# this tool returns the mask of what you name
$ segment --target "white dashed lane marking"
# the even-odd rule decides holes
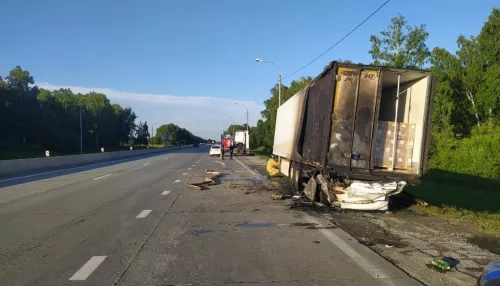
[[[107,256],[92,256],[89,261],[82,266],[69,280],[86,280],[99,265],[104,261]]]
[[[187,173],[183,173],[183,175],[187,175]]]
[[[144,210],[142,211],[138,214],[136,218],[144,218],[148,216],[150,212],[151,214],[152,210]]]
[[[169,194],[171,192],[169,191],[164,191],[160,194],[164,196]]]
[[[175,180],[175,183],[178,183],[182,180]]]
[[[144,163],[144,166],[151,164],[149,163]]]
[[[188,168],[188,171],[192,170],[192,168]]]
[[[111,174],[106,174],[108,175],[104,175],[93,179],[93,180],[97,180],[113,175]]]

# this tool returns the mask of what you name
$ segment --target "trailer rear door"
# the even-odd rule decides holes
[[[369,171],[370,167],[374,125],[376,121],[376,109],[379,91],[379,86],[380,70],[376,69],[363,69],[356,67],[339,67],[337,71],[335,96],[332,120],[332,125],[328,158],[328,166],[339,169],[356,169]]]

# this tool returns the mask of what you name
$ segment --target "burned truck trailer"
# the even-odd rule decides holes
[[[296,182],[308,171],[332,178],[342,178],[369,183],[375,181],[379,183],[403,181],[413,183],[417,183],[426,170],[430,133],[430,121],[434,84],[434,79],[430,72],[421,70],[393,68],[376,66],[355,65],[332,62],[311,84],[296,94],[278,108],[274,140],[273,153],[281,157],[281,172]],[[336,184],[329,182],[330,190]]]

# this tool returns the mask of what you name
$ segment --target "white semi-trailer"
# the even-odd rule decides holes
[[[426,170],[429,147],[431,116],[431,109],[434,87],[434,79],[429,71],[348,64],[333,62],[310,85],[296,94],[279,107],[277,114],[273,153],[281,157],[281,172],[292,179],[298,188],[307,182],[306,193],[312,199],[329,197],[330,203],[336,203],[348,208],[387,209],[389,195],[401,191],[406,183],[417,183]],[[318,190],[313,190],[315,182],[318,186]]]

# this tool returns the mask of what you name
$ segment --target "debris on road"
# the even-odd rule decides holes
[[[189,185],[189,188],[196,190],[204,190],[209,188],[206,186],[211,186],[216,184],[214,180],[210,178],[205,178],[205,180],[201,182],[197,183],[193,183]]]
[[[281,193],[275,193],[271,195],[271,198],[274,200],[284,200],[285,198],[285,196]]]
[[[220,177],[221,176],[221,172],[216,171],[212,170],[208,170],[204,171],[208,174],[209,174],[213,175],[211,177],[211,179],[215,179]]]
[[[449,270],[451,268],[450,263],[449,263],[442,257],[437,257],[439,258],[434,258],[432,261],[432,265],[433,265],[437,268],[441,270]]]
[[[373,241],[367,238],[361,237],[363,238],[361,238],[357,241],[360,241],[358,242],[366,246],[373,246],[376,244]]]
[[[321,243],[319,241],[315,240],[314,239],[313,243],[317,244]]]
[[[196,190],[203,190],[208,189],[208,186],[216,185],[217,183],[213,180],[218,178],[221,176],[221,172],[219,172],[211,170],[206,170],[206,173],[212,175],[208,178],[205,178],[204,181],[195,183],[191,183],[189,186],[189,188]]]
[[[312,174],[308,182],[302,184],[303,188],[303,192],[310,201],[318,201],[323,204],[330,205],[343,209],[366,210],[388,210],[389,202],[389,197],[401,193],[407,184],[405,181],[391,182],[352,180],[339,177],[335,177],[331,178],[329,174]]]

